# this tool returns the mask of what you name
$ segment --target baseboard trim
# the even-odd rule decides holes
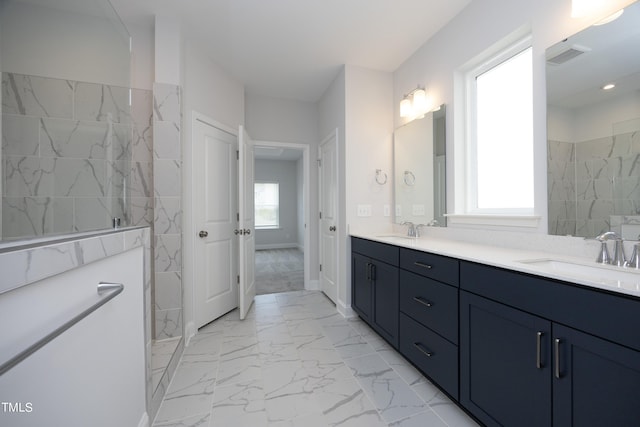
[[[281,249],[297,249],[300,247],[295,243],[283,243],[281,244],[264,244],[256,245],[255,248],[257,250]]]
[[[309,280],[305,289],[308,290],[313,291],[320,290],[319,284],[319,280]]]
[[[185,331],[185,335],[184,345],[186,348],[189,344],[191,338],[195,336],[197,332],[194,322],[189,322],[186,324]]]
[[[149,418],[147,412],[144,412],[138,424],[138,427],[149,427]]]
[[[336,305],[337,310],[343,317],[348,318],[356,317],[357,313],[352,309],[350,305],[348,306],[341,301],[339,299]]]

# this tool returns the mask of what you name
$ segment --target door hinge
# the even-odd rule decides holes
[[[237,284],[240,284],[240,275],[237,275]]]
[[[240,220],[239,211],[237,214],[237,221],[239,221]]]
[[[319,219],[322,219],[322,212],[319,212]]]
[[[320,273],[322,270],[322,264],[320,264],[319,269]]]
[[[321,159],[317,159],[318,167],[321,167],[322,166],[322,162]]]
[[[239,150],[236,150],[236,155],[238,161],[239,159]]]

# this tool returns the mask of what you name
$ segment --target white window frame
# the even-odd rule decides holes
[[[276,225],[261,225],[255,224],[255,228],[258,230],[276,230],[280,229],[280,183],[273,181],[254,181],[254,193],[256,184],[272,184],[277,186],[278,195],[277,206]],[[257,210],[258,206],[257,203],[254,203],[254,210]],[[255,218],[257,218],[257,216],[254,212]]]
[[[477,146],[476,139],[477,135],[476,82],[477,77],[523,52],[528,49],[532,49],[532,43],[531,36],[529,35],[513,43],[467,71],[464,79],[466,98],[465,102],[466,132],[465,144],[466,148],[466,181],[465,214],[471,216],[493,215],[510,216],[532,216],[534,212],[534,206],[527,208],[502,208],[498,209],[478,208],[477,165]],[[534,160],[534,152],[532,145],[531,158],[532,165]],[[530,83],[533,91],[533,82]]]

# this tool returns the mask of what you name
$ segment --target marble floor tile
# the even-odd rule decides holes
[[[240,322],[238,310],[234,310],[199,330],[186,347],[153,426],[200,427],[236,426],[267,427],[386,426],[403,427],[477,427],[476,423],[453,403],[360,319],[346,319],[336,312],[335,306],[320,292],[298,291],[289,293],[257,296],[246,320]]]
[[[186,366],[181,362],[162,402],[156,417],[156,422],[164,422],[183,419],[195,415],[206,414],[210,412],[213,399],[216,368],[217,363],[211,362],[207,364],[196,366]]]
[[[329,425],[336,425],[354,427],[365,427],[386,426],[379,413],[353,377],[342,381],[330,384],[315,391],[315,396]]]
[[[243,426],[252,427],[267,426],[267,414],[265,408],[264,395],[261,380],[248,380],[250,381],[241,382],[227,386],[217,387],[215,392],[211,415],[211,427]]]
[[[382,358],[379,354],[372,354],[350,359],[345,361],[362,387],[374,404],[376,408],[387,422],[392,422],[426,410],[425,403],[400,377]]]

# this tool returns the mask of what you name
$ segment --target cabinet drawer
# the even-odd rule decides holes
[[[404,314],[400,312],[400,350],[403,355],[454,398],[458,400],[458,347],[454,345]]]
[[[400,310],[414,319],[438,333],[456,345],[458,341],[458,289],[408,271],[400,270]]]
[[[352,252],[356,252],[398,267],[399,261],[399,249],[398,247],[382,243],[354,237],[352,237]]]
[[[459,283],[459,260],[415,250],[400,248],[400,267],[404,269],[457,287]]]

